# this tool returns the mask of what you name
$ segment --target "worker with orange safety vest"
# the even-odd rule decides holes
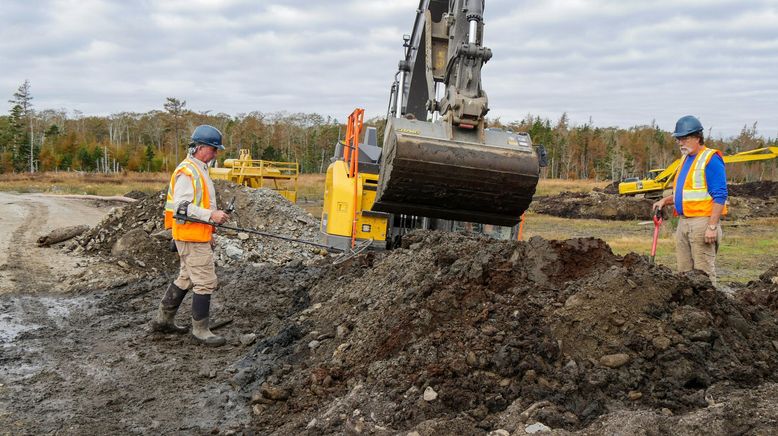
[[[716,282],[715,258],[722,235],[719,219],[727,213],[726,201],[728,196],[725,167],[721,152],[704,146],[703,126],[695,116],[687,115],[678,120],[673,134],[682,154],[682,162],[676,175],[672,195],[665,197],[653,204],[654,209],[662,208],[666,205],[675,205],[675,214],[680,217],[676,233],[676,252],[678,271],[685,272],[694,269],[707,273],[715,286]]]
[[[194,130],[191,138],[189,155],[177,167],[171,176],[165,207],[165,228],[172,229],[172,235],[180,260],[180,271],[177,279],[169,285],[159,305],[157,315],[150,325],[153,331],[168,333],[188,333],[188,329],[175,324],[174,318],[183,299],[190,288],[193,292],[192,303],[192,337],[198,342],[211,346],[221,346],[226,342],[224,338],[211,333],[209,326],[209,318],[211,295],[217,288],[218,281],[215,271],[212,234],[214,227],[207,224],[190,222],[174,219],[176,212],[201,220],[221,224],[229,220],[229,214],[217,208],[215,188],[208,172],[208,163],[215,159],[217,152],[224,149],[221,131],[209,125],[201,125]]]

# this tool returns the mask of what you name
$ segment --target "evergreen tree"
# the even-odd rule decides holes
[[[12,115],[15,119],[15,123],[14,128],[20,128],[26,132],[29,125],[29,136],[16,134],[17,143],[15,143],[18,156],[14,155],[14,165],[17,170],[21,171],[24,169],[19,166],[22,160],[27,157],[29,165],[29,170],[32,174],[35,170],[36,153],[33,141],[34,137],[33,124],[32,96],[30,90],[30,84],[29,80],[25,80],[24,82],[13,95],[13,98],[8,102],[12,104]]]

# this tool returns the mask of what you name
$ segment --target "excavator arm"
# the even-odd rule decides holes
[[[391,92],[378,187],[374,210],[398,214],[508,226],[516,225],[531,201],[539,177],[539,161],[528,134],[486,128],[485,117],[489,110],[487,95],[482,88],[481,68],[492,56],[491,50],[483,46],[484,24],[483,20],[484,0],[421,0],[411,35],[404,37],[404,55]]]
[[[659,174],[653,178],[645,179],[632,182],[623,182],[619,184],[619,193],[622,195],[631,195],[644,194],[648,196],[660,196],[664,190],[669,188],[673,181],[682,159],[677,159]],[[723,156],[723,160],[725,164],[769,160],[778,157],[778,147],[766,147]]]

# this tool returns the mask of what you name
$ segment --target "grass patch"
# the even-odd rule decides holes
[[[590,192],[595,188],[604,188],[611,182],[603,181],[599,182],[591,180],[550,179],[540,179],[536,191],[536,196],[545,196],[556,195],[564,191],[579,192]]]
[[[300,202],[323,201],[325,179],[325,174],[314,173],[316,174],[300,174],[298,180],[298,198]]]
[[[0,191],[11,191],[23,193],[75,194],[80,195],[99,195],[103,196],[122,195],[132,191],[139,191],[147,193],[157,192],[167,185],[169,178],[169,174],[159,173],[132,173],[104,174],[73,172],[47,172],[31,174],[27,173],[9,174],[0,175]]]

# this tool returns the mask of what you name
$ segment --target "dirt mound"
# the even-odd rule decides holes
[[[147,197],[147,194],[143,192],[135,190],[134,190],[124,194],[124,197],[130,198],[134,199],[139,200],[143,199]]]
[[[603,188],[594,188],[594,191],[599,192],[601,192],[607,194],[616,194],[620,193],[618,187],[620,182],[618,181],[613,181],[613,182],[609,184]]]
[[[335,266],[328,258],[306,260],[301,256],[280,266],[265,262],[219,266],[220,287],[213,299],[212,321],[233,321],[216,332],[227,337],[228,345],[216,351],[192,345],[185,336],[153,334],[143,331],[168,283],[166,277],[140,278],[67,299],[69,313],[62,312],[54,298],[35,303],[30,297],[0,300],[0,306],[14,320],[26,320],[29,329],[19,334],[0,366],[12,395],[0,398],[18,426],[32,433],[51,433],[67,418],[72,433],[315,434],[482,434],[499,429],[520,435],[529,426],[599,434],[653,427],[664,433],[694,434],[708,422],[715,426],[712,434],[730,434],[739,428],[767,428],[777,417],[774,397],[778,353],[776,314],[758,302],[746,300],[744,290],[769,288],[768,276],[729,295],[713,289],[703,274],[675,275],[667,268],[650,265],[642,255],[617,256],[599,239],[500,241],[454,233],[420,231],[405,235],[402,248],[389,252],[370,252]],[[179,322],[189,320],[189,296],[179,312]],[[145,229],[136,227],[122,236],[132,239]]]
[[[730,184],[728,187],[729,195],[739,197],[744,197],[766,199],[774,199],[778,197],[778,182],[774,181],[756,181],[739,184]]]
[[[472,434],[501,428],[511,432],[537,420],[554,428],[578,429],[610,410],[639,407],[684,412],[707,406],[706,390],[720,382],[743,387],[774,379],[778,363],[772,339],[778,331],[775,317],[714,290],[703,275],[676,276],[667,268],[650,266],[643,256],[616,257],[602,240],[590,239],[551,241],[535,238],[527,242],[498,241],[434,232],[417,232],[405,237],[403,249],[381,254],[370,253],[324,273],[309,293],[311,305],[282,330],[295,332],[282,360],[270,370],[259,365],[268,345],[257,346],[245,359],[246,371],[260,375],[242,388],[253,395],[255,419],[251,426],[262,433],[291,434],[307,430],[314,433],[417,431],[421,434]]]
[[[177,268],[178,262],[177,254],[170,251],[170,232],[164,230],[163,215],[166,190],[153,194],[145,195],[137,202],[120,208],[112,209],[103,221],[77,238],[69,245],[69,249],[113,258],[121,261],[122,267],[156,273],[160,271],[171,272]],[[236,211],[228,225],[254,229],[273,234],[318,242],[318,223],[316,219],[272,190],[266,189],[253,189],[223,181],[216,181],[217,197],[223,210],[233,198]],[[217,244],[216,255],[218,265],[247,262],[258,263],[266,262],[281,264],[292,261],[314,260],[324,255],[320,249],[297,243],[252,235],[231,230],[218,230],[215,239]]]
[[[648,199],[614,195],[601,192],[593,192],[583,193],[566,191],[554,196],[540,197],[534,199],[530,207],[533,212],[567,218],[579,218],[617,220],[644,220],[650,218],[653,201]]]

